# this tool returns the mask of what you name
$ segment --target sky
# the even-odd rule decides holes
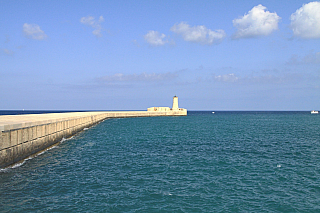
[[[149,107],[158,106],[172,106],[172,97],[176,95],[179,99],[179,106],[191,110],[320,110],[320,1],[288,0],[242,1],[220,0],[173,0],[133,1],[63,0],[0,0],[0,110],[145,110]]]

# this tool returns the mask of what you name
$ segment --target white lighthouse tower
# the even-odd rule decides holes
[[[151,113],[154,112],[160,113],[160,116],[164,115],[167,116],[186,116],[187,114],[187,110],[183,108],[179,108],[178,103],[178,98],[179,97],[175,96],[173,98],[173,103],[172,108],[166,107],[150,107],[146,110]]]
[[[173,98],[173,103],[172,110],[179,110],[178,103],[178,98],[179,97],[175,96]]]

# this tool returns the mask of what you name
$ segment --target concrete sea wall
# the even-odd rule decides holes
[[[4,168],[18,162],[51,146],[59,142],[64,138],[68,138],[84,129],[109,118],[147,117],[158,116],[180,116],[187,115],[187,110],[181,111],[158,112],[140,111],[128,111],[106,112],[83,112],[61,113],[39,114],[17,115],[8,115],[0,116],[0,168]]]

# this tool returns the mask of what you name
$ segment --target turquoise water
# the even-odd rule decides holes
[[[51,149],[17,167],[0,171],[0,212],[320,212],[320,115],[312,115],[308,112],[215,112],[189,112],[187,117],[165,117],[110,119],[82,132]]]

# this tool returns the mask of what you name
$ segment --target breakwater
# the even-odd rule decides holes
[[[38,114],[16,115],[8,115],[0,116],[0,168],[4,168],[18,162],[51,146],[59,142],[64,138],[68,138],[77,133],[108,118],[118,118],[141,117],[164,116],[180,116],[187,115],[187,110],[172,110],[170,111],[162,111],[158,112],[154,111],[124,111],[102,112],[82,112],[60,113]]]

